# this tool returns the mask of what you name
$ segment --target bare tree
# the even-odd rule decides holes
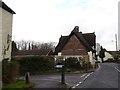
[[[54,50],[55,48],[56,42],[46,42],[48,43],[40,42],[30,41],[20,40],[22,41],[17,41],[16,44],[17,44],[17,48],[20,50],[32,50],[36,49],[47,50]]]
[[[53,42],[49,42],[47,43],[42,43],[40,49],[41,49],[54,50],[55,48],[55,44],[57,43]]]

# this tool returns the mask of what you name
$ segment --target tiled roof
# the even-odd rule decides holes
[[[90,51],[95,51],[92,49],[93,45],[94,47],[96,42],[95,41],[96,37],[94,33],[90,33],[82,34],[82,32],[80,32],[74,28],[72,32],[71,32],[69,36],[62,36],[60,37],[58,45],[56,46],[54,54],[56,55],[57,53],[61,51],[64,46],[68,41],[71,37],[73,35],[75,35],[78,39],[81,43],[82,42],[83,45]]]
[[[84,33],[86,34],[82,34],[84,38],[89,44],[91,46],[97,45],[95,44],[96,42],[95,43],[96,39],[95,41],[96,37],[94,33]]]
[[[13,51],[12,56],[30,56],[43,55],[48,55],[51,50],[20,50],[16,52],[14,52]]]
[[[1,7],[5,10],[6,10],[11,13],[14,14],[16,14],[14,11],[3,2],[0,0],[0,7]]]
[[[69,38],[69,36],[61,36],[59,40],[59,42],[55,49],[54,55],[55,54],[56,54],[62,49]]]
[[[82,42],[85,47],[90,51],[93,51],[92,46],[88,43],[90,42],[86,42],[88,41],[83,37],[82,33],[78,32],[79,33],[75,33],[77,38],[78,38],[80,42]],[[89,37],[88,36],[88,38],[89,38]]]

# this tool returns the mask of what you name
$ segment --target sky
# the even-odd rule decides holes
[[[120,1],[120,0],[3,0],[7,5],[13,9],[16,13],[13,17],[13,30],[12,39],[16,41],[25,40],[31,40],[43,42],[48,42],[52,41],[54,42],[58,42],[61,35],[66,36],[64,35],[69,35],[74,28],[75,26],[79,26],[80,31],[83,33],[88,33],[95,32],[96,36],[96,42],[101,44],[102,46],[108,50],[116,50],[115,38],[115,34],[119,35],[118,34],[118,1]]]

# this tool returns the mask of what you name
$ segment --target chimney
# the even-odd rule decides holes
[[[79,26],[75,26],[75,29],[74,27],[73,32],[79,32]]]

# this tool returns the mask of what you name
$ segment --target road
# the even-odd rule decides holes
[[[34,81],[36,85],[35,88],[61,88],[60,84],[61,86],[61,74],[57,74],[51,75],[53,74],[49,75],[41,75],[31,76],[30,79],[33,83]],[[77,73],[79,74],[65,74],[65,83],[67,84],[68,88],[72,86],[74,86],[78,83],[80,82],[78,81],[83,81],[84,77],[88,75],[88,73],[81,74]]]
[[[101,65],[100,63],[100,68],[93,73],[82,83],[75,87],[72,88],[89,88],[87,89],[94,88],[98,88],[105,89],[109,88],[110,89],[115,88],[119,88],[120,90],[120,66],[118,64],[112,63],[102,63]]]
[[[80,73],[74,74],[76,73],[72,74],[65,74],[65,80],[67,85],[68,86],[64,88],[70,88],[74,90],[74,89],[85,88],[86,88],[85,90],[88,88],[117,88],[119,87],[120,89],[120,78],[117,77],[120,77],[120,67],[118,67],[118,64],[112,63],[102,63],[98,66],[100,67],[94,72],[81,74]],[[63,84],[62,86],[60,82],[61,78],[61,75],[60,74],[56,74],[52,75],[52,74],[50,75],[43,75],[31,76],[30,78],[33,83],[34,81],[36,85],[35,88],[63,88]]]

